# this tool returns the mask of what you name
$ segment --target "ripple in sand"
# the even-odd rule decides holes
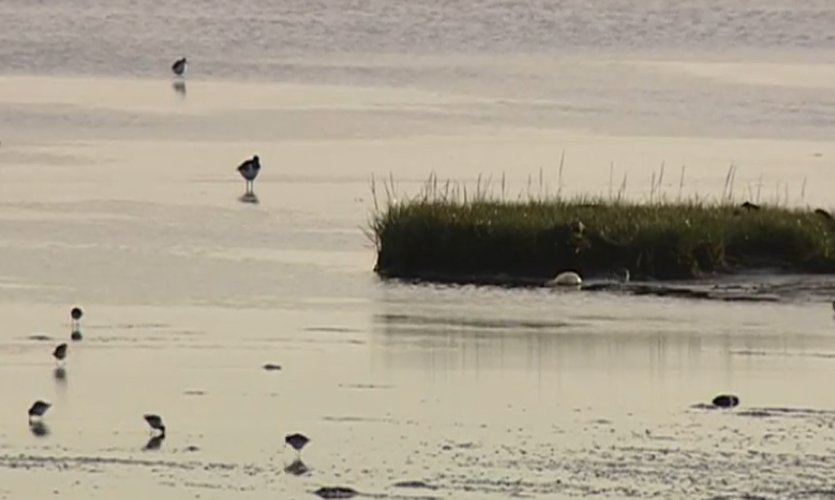
[[[417,480],[405,481],[400,481],[393,484],[393,487],[400,488],[427,489],[434,490],[438,488],[423,481]]]
[[[383,418],[363,417],[356,417],[348,416],[340,417],[324,416],[323,420],[331,422],[345,423],[356,422],[379,423],[393,423],[396,422],[392,419]]]
[[[337,327],[308,327],[304,329],[304,331],[315,332],[338,333],[356,333],[361,330],[351,328]]]
[[[395,387],[390,385],[366,384],[341,384],[338,386],[343,388],[360,389],[392,389]]]

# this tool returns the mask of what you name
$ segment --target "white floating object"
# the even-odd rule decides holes
[[[581,285],[582,279],[578,273],[571,271],[567,271],[559,274],[549,283],[553,286],[570,287],[576,287]]]

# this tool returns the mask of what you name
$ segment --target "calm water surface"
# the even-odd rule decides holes
[[[627,196],[645,197],[663,162],[662,196],[715,196],[722,191],[729,164],[737,165],[736,197],[829,206],[833,176],[835,5],[822,1],[721,1],[359,2],[71,2],[0,2],[0,346],[0,498],[310,498],[319,486],[345,485],[376,498],[831,498],[835,493],[835,395],[827,388],[835,373],[835,321],[829,303],[835,284],[829,277],[743,278],[742,284],[767,282],[778,303],[699,302],[603,293],[432,287],[379,282],[373,275],[374,247],[362,232],[372,209],[371,178],[395,177],[397,200],[417,191],[430,173],[466,183],[507,176],[509,196],[554,192],[607,194],[627,177]],[[84,342],[71,345],[65,379],[56,379],[50,351],[69,336],[69,307],[84,305]],[[233,168],[256,152],[265,167],[255,186],[259,204],[240,203],[244,185]],[[37,397],[51,401],[47,436],[34,437],[24,425],[24,411]],[[309,471],[297,477],[285,469],[296,457],[281,439],[293,431],[313,438],[301,457]],[[170,434],[158,450],[142,450],[150,438],[141,414],[163,414]],[[696,407],[724,390],[740,395],[743,405],[731,413]],[[183,54],[192,61],[185,92],[173,90],[168,67]],[[568,161],[561,182],[556,166],[564,150]],[[281,371],[263,371],[265,362],[282,365]]]

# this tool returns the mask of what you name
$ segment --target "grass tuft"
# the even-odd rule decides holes
[[[766,268],[809,273],[835,272],[835,225],[831,218],[806,208],[794,208],[777,203],[764,204],[757,209],[743,209],[733,196],[736,167],[730,166],[721,198],[713,200],[696,198],[681,199],[686,169],[682,165],[677,198],[670,201],[660,189],[664,176],[663,163],[659,175],[653,177],[648,201],[629,201],[625,195],[627,175],[616,193],[612,188],[614,166],[610,167],[610,197],[592,196],[562,197],[562,168],[557,196],[547,196],[540,171],[539,194],[535,194],[529,178],[526,196],[507,200],[506,181],[502,175],[499,196],[493,195],[492,180],[479,178],[474,189],[451,181],[439,182],[434,173],[414,198],[399,198],[391,176],[385,184],[386,202],[380,206],[376,179],[371,184],[374,206],[367,234],[377,249],[376,273],[386,277],[453,280],[467,281],[471,278],[505,277],[509,280],[546,280],[565,270],[575,270],[585,277],[603,276],[620,268],[628,268],[633,276],[645,279],[691,279],[713,274]]]

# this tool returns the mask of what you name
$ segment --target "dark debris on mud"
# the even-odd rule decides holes
[[[321,487],[313,493],[324,499],[347,499],[352,498],[358,495],[357,491],[349,487],[336,486],[338,487]]]

